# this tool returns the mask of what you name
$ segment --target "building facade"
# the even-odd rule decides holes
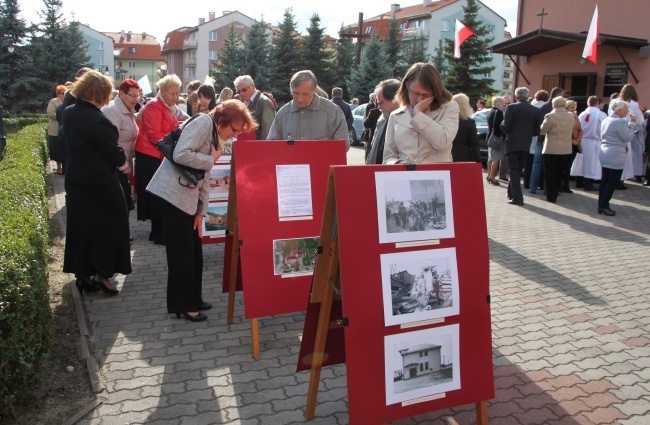
[[[362,34],[367,35],[376,34],[380,39],[387,38],[390,21],[393,17],[398,21],[402,41],[420,40],[424,42],[427,49],[426,53],[434,57],[441,40],[454,40],[456,19],[462,21],[464,13],[462,7],[466,5],[466,0],[423,0],[422,3],[412,6],[402,7],[398,4],[392,4],[387,12],[364,20],[361,30]],[[478,0],[479,9],[477,20],[487,26],[494,43],[498,43],[504,40],[506,20],[483,4]],[[493,54],[492,65],[496,68],[486,77],[495,80],[493,87],[499,93],[503,92],[502,79],[504,71],[504,62],[501,54]],[[358,23],[349,26],[352,32],[358,32]]]
[[[130,31],[126,32],[123,30],[120,32],[106,32],[105,34],[114,40],[115,52],[114,60],[115,62],[115,79],[117,86],[122,81],[129,78],[137,81],[146,76],[150,84],[151,89],[151,93],[144,93],[145,95],[158,93],[156,83],[165,74],[166,64],[165,58],[161,54],[161,48],[155,37],[145,33],[137,34]]]
[[[650,29],[645,23],[639,2],[635,0],[621,0],[614,2],[597,2],[593,0],[575,0],[569,3],[538,0],[519,0],[517,36],[502,43],[497,43],[490,47],[492,51],[513,57],[514,67],[513,86],[528,86],[532,92],[543,88],[548,91],[557,86],[569,91],[572,96],[584,96],[595,95],[604,99],[614,92],[618,92],[626,82],[634,84],[640,97],[640,104],[650,105],[650,83],[646,77],[650,72],[650,48],[648,44]],[[596,4],[598,4],[600,33],[596,64],[583,60],[582,53]]]
[[[402,357],[402,379],[407,380],[423,375],[436,372],[441,369],[441,346],[432,344],[422,344],[407,349],[399,350]]]
[[[182,78],[184,69],[183,54],[185,35],[193,28],[185,26],[172,31],[168,32],[165,38],[161,52],[161,54],[165,57],[167,65],[167,73],[176,75]],[[182,89],[184,92],[185,83]]]
[[[113,59],[114,53],[114,40],[105,34],[97,31],[83,24],[79,24],[79,29],[82,34],[87,46],[87,51],[90,58],[90,64],[94,66],[92,68],[112,77],[114,69],[114,63]]]

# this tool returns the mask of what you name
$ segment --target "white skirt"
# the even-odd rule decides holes
[[[600,180],[602,172],[601,164],[599,158],[601,141],[596,139],[587,139],[583,138],[581,143],[583,148],[583,157],[584,163],[582,176],[589,179]]]
[[[633,162],[631,144],[629,141],[627,144],[627,153],[625,165],[623,171],[621,178],[621,181],[634,178]]]

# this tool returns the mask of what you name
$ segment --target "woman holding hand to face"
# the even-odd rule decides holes
[[[444,87],[439,73],[432,65],[425,63],[415,63],[407,72],[396,96],[399,100],[401,106],[390,115],[387,125],[383,164],[408,163],[425,164],[429,163],[452,162],[452,157],[451,153],[453,141],[458,130],[459,122],[459,108],[457,103],[452,101],[452,95]]]

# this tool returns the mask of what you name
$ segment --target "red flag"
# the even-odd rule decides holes
[[[460,48],[464,41],[470,36],[475,35],[473,31],[467,27],[456,18],[455,27],[455,31],[454,54],[454,58],[456,59],[461,57]]]
[[[582,55],[583,58],[590,61],[595,64],[597,63],[597,49],[599,33],[598,10],[597,5],[591,22],[584,49]]]

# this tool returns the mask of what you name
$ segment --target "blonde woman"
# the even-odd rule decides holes
[[[146,187],[162,162],[163,157],[155,145],[166,135],[179,126],[177,116],[177,103],[182,82],[176,75],[168,75],[158,81],[159,92],[156,97],[147,103],[140,113],[140,130],[135,145],[135,153],[136,183],[138,196],[137,205],[137,219],[142,221],[151,220],[151,232],[148,239],[157,244],[164,244],[164,237],[161,218],[154,205],[152,196],[146,192]]]
[[[467,161],[480,162],[480,156],[478,135],[475,121],[472,117],[473,111],[470,106],[469,99],[466,95],[461,93],[453,96],[452,100],[458,104],[459,108],[459,120],[458,131],[452,143],[452,158],[454,162],[463,162]]]
[[[220,93],[218,97],[217,102],[220,103],[233,98],[233,90],[227,87],[220,92]]]
[[[492,108],[487,117],[488,132],[486,136],[488,140],[492,132],[496,136],[504,137],[505,136],[500,126],[504,118],[504,110],[506,106],[505,98],[496,95],[492,100]],[[500,186],[500,184],[496,177],[499,167],[500,162],[505,159],[504,151],[503,147],[499,149],[488,147],[488,160],[487,164],[488,172],[486,179],[488,183],[496,186]]]

